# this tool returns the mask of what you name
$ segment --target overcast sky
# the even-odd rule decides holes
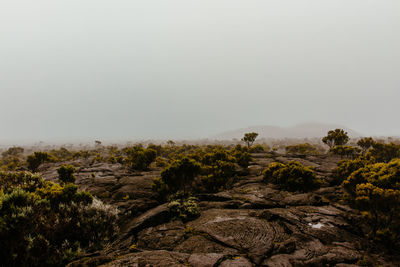
[[[255,125],[287,126],[310,121],[341,124],[365,134],[400,135],[400,0],[278,0],[274,1],[230,0],[159,0],[126,1],[116,0],[62,0],[36,1],[0,0],[0,140],[42,140],[88,138],[192,138],[207,137],[228,130]]]

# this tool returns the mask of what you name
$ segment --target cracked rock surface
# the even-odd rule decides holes
[[[120,211],[120,232],[116,241],[102,251],[73,262],[69,266],[166,266],[219,267],[230,266],[355,266],[367,253],[360,248],[360,243],[366,242],[359,225],[353,222],[356,212],[350,208],[341,200],[342,190],[340,186],[329,186],[331,171],[340,159],[326,155],[300,157],[259,153],[253,155],[253,161],[249,169],[249,175],[242,177],[232,188],[213,194],[198,194],[200,215],[197,219],[185,223],[171,218],[167,205],[157,202],[156,196],[151,190],[152,179],[160,175],[161,169],[153,169],[148,172],[133,172],[118,164],[97,163],[92,165],[83,161],[69,162],[77,167],[77,184],[82,189],[88,190],[108,204],[116,206]],[[286,163],[295,160],[307,166],[312,166],[323,181],[323,185],[320,189],[306,193],[282,191],[274,184],[265,184],[262,179],[262,170],[275,161]],[[53,180],[57,177],[56,170],[59,164],[47,164],[40,169],[44,178]],[[383,255],[375,255],[374,261],[380,266],[399,266],[400,263]]]

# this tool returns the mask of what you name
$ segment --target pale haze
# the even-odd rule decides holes
[[[305,122],[320,122],[344,125],[366,135],[400,135],[400,0],[329,0],[258,1],[212,0],[192,1],[188,0],[136,1],[67,0],[35,1],[1,0],[0,6],[0,141],[39,140],[73,140],[81,138],[134,139],[205,138],[229,130],[256,125],[289,126]]]

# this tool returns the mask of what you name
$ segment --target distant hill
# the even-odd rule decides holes
[[[326,135],[328,131],[334,129],[338,128],[343,129],[348,133],[350,137],[358,137],[363,135],[353,130],[341,125],[328,124],[318,123],[305,123],[289,127],[265,126],[256,126],[234,130],[228,131],[214,136],[215,139],[224,140],[230,140],[234,138],[241,139],[244,133],[251,132],[255,132],[259,133],[259,138],[274,138],[278,139],[285,138],[305,138],[322,137]]]

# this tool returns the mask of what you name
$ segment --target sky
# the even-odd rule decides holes
[[[1,0],[0,5],[0,140],[73,140],[81,138],[106,139],[180,139],[209,137],[224,131],[256,125],[289,126],[309,121],[340,124],[367,135],[400,135],[400,19],[400,0],[204,0],[200,1],[184,0],[113,0]]]

